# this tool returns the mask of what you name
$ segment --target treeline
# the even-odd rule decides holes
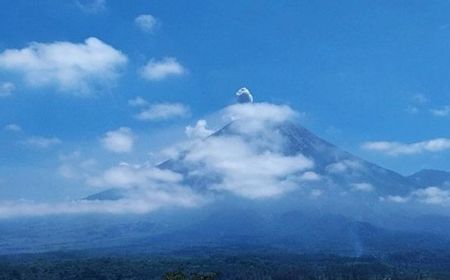
[[[193,256],[137,256],[60,258],[48,255],[42,255],[24,258],[8,258],[0,259],[0,280],[133,280],[213,280],[217,279],[268,280],[283,280],[288,279],[307,280],[353,280],[362,279],[367,280],[396,279],[400,280],[413,279],[450,279],[450,265],[443,265],[447,260],[427,260],[433,263],[441,262],[439,271],[425,270],[414,256],[397,256],[392,260],[369,258],[327,257],[312,257],[296,255],[223,255]],[[400,259],[401,265],[394,263]]]

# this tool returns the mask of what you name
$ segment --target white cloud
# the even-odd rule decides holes
[[[84,12],[94,14],[102,12],[106,9],[106,0],[77,0],[76,2],[78,7]]]
[[[135,19],[135,24],[142,30],[146,32],[153,32],[160,24],[158,20],[153,16],[149,14],[144,14],[137,16]]]
[[[24,141],[24,144],[38,148],[42,149],[46,149],[51,147],[62,143],[62,142],[59,138],[53,137],[49,138],[38,136],[33,136],[35,137],[28,138],[28,139]]]
[[[290,156],[286,156],[266,150],[260,151],[255,142],[245,140],[240,137],[217,136],[205,139],[192,147],[186,155],[186,161],[201,166],[201,169],[209,175],[220,177],[221,181],[211,186],[215,190],[228,191],[237,195],[252,199],[277,196],[282,194],[299,186],[302,180],[301,174],[314,166],[313,162],[302,155]]]
[[[134,213],[138,214],[151,212],[162,208],[171,207],[197,207],[207,202],[208,198],[195,192],[191,189],[179,184],[182,176],[171,171],[158,169],[154,167],[121,165],[109,169],[97,176],[88,178],[88,183],[96,187],[114,187],[123,188],[129,192],[125,192],[123,198],[116,200],[80,200],[64,202],[48,203],[42,203],[24,200],[14,201],[6,201],[0,202],[0,218],[6,218],[24,216],[38,216],[60,214],[103,213],[119,214],[128,213]],[[73,173],[69,173],[70,177]]]
[[[360,161],[352,160],[344,160],[330,164],[326,167],[326,171],[329,173],[339,174],[342,173],[349,171],[362,170],[363,166]]]
[[[16,88],[14,84],[10,82],[3,82],[1,83],[0,84],[0,97],[6,97],[11,96],[15,89]]]
[[[408,155],[419,154],[425,152],[439,152],[450,149],[450,139],[444,138],[435,139],[419,142],[408,144],[408,143],[381,141],[367,142],[362,145],[363,149],[385,153],[385,154],[393,156],[402,155]]]
[[[22,129],[19,125],[13,123],[6,125],[4,128],[5,130],[13,132],[21,132],[22,130]]]
[[[101,140],[102,145],[103,143],[104,148],[113,152],[118,153],[127,153],[132,151],[134,143],[134,136],[130,128],[122,127],[114,131],[107,132],[105,136]]]
[[[139,113],[136,118],[143,121],[150,121],[165,120],[173,118],[187,116],[190,112],[190,108],[180,103],[162,103],[160,104],[154,104],[149,106],[144,110]]]
[[[151,59],[146,65],[140,69],[140,75],[145,79],[153,81],[158,81],[162,80],[171,76],[180,76],[186,73],[186,69],[178,62],[176,58],[172,57],[167,57],[161,60]]]
[[[200,141],[195,142],[188,150],[182,152],[184,161],[190,166],[197,166],[191,175],[212,177],[216,180],[210,184],[209,188],[216,191],[224,191],[248,198],[253,199],[278,196],[296,188],[308,181],[315,181],[320,179],[318,175],[311,170],[314,165],[313,161],[300,154],[289,156],[284,155],[281,151],[284,143],[281,135],[275,132],[272,125],[295,118],[297,114],[289,106],[281,106],[265,103],[244,103],[230,106],[221,111],[222,119],[229,124],[226,128],[227,133],[223,134],[220,133]],[[207,123],[199,123],[198,127],[202,128]]]
[[[312,171],[308,171],[304,173],[300,176],[300,179],[303,181],[317,181],[321,180],[321,176],[318,174]]]
[[[207,128],[207,122],[204,120],[199,120],[194,127],[190,126],[188,126],[185,128],[185,132],[188,137],[191,138],[198,138],[202,139],[207,137],[211,135],[214,131]]]
[[[115,81],[119,74],[120,68],[127,63],[127,57],[119,51],[95,37],[87,38],[84,43],[59,42],[49,43],[31,43],[28,47],[21,49],[8,49],[0,53],[0,69],[1,69],[21,74],[28,85],[33,87],[50,86],[55,86],[58,90],[63,91],[70,92],[77,95],[85,95],[91,93],[97,86],[106,86]]]
[[[237,104],[229,106],[223,111],[224,119],[234,121],[234,120],[249,121],[253,121],[273,123],[277,123],[292,119],[298,115],[293,109],[288,106],[282,105],[276,105],[268,103],[254,103],[250,104],[246,104]]]
[[[426,204],[434,204],[441,205],[448,204],[450,201],[450,191],[441,189],[442,188],[434,187],[427,187],[429,188],[420,189],[413,192],[413,196],[419,201]]]
[[[232,122],[239,120],[234,128],[243,132],[252,133],[257,132],[268,132],[269,134],[273,134],[273,132],[267,130],[267,128],[285,121],[294,120],[298,115],[293,109],[288,106],[282,105],[277,105],[266,103],[245,103],[241,104],[237,104],[229,106],[223,110],[222,115],[223,119],[227,122]]]
[[[364,183],[356,183],[352,184],[352,189],[353,191],[364,192],[371,192],[375,189],[372,184],[363,182]]]
[[[437,187],[432,186],[430,187],[424,188],[413,191],[407,196],[388,196],[387,199],[389,201],[399,203],[405,203],[411,201],[416,201],[420,203],[432,205],[436,205],[445,206],[450,204],[450,191]]]
[[[88,178],[88,185],[99,187],[107,187],[130,188],[136,187],[143,188],[154,188],[171,184],[179,184],[183,178],[182,175],[169,170],[163,170],[155,167],[120,165],[109,169],[99,176]]]
[[[434,116],[443,117],[448,116],[450,113],[450,106],[447,105],[440,109],[431,109],[430,111]]]
[[[149,105],[148,101],[147,101],[141,97],[137,96],[139,97],[133,98],[135,99],[130,99],[128,102],[129,105],[135,107],[144,107],[149,106]]]
[[[391,196],[393,195],[391,195],[387,197],[387,200],[392,202],[399,203],[405,203],[409,201],[409,197],[405,197],[397,195]],[[384,198],[380,199],[383,200],[384,200]]]
[[[92,201],[85,200],[51,203],[41,203],[30,201],[26,201],[0,202],[0,218],[7,218],[25,216],[38,216],[51,215],[70,214],[93,213],[104,213],[115,214],[134,213],[139,214],[151,212],[166,207],[196,207],[204,203],[204,198],[194,193],[188,189],[178,187],[174,187],[166,190],[154,190],[150,192],[143,191],[134,196],[127,198],[112,201],[90,200]]]

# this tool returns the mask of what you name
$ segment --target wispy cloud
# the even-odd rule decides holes
[[[126,164],[120,164],[122,165],[108,169],[98,176],[89,178],[88,183],[93,186],[100,187],[107,187],[130,188],[136,187],[145,188],[154,188],[158,186],[170,184],[176,184],[181,182],[183,178],[182,175],[169,170],[163,170],[156,167],[144,166],[134,166]]]
[[[412,96],[410,101],[408,105],[407,104],[406,112],[413,114],[416,114],[423,110],[427,103],[429,103],[429,100],[427,96],[423,94],[416,94]]]
[[[147,101],[141,97],[137,96],[139,97],[133,98],[135,99],[130,99],[128,102],[129,105],[135,107],[145,107],[151,104]]]
[[[115,200],[78,200],[66,202],[46,203],[22,200],[18,201],[6,201],[0,202],[0,218],[7,218],[23,216],[40,216],[49,215],[95,213],[108,213],[113,214],[134,213],[139,214],[146,213],[166,207],[195,207],[204,202],[202,197],[194,193],[190,189],[176,188],[172,188],[167,190],[154,190],[150,192],[142,192],[137,196],[130,198]]]
[[[7,125],[4,127],[4,131],[5,130],[13,132],[21,132],[22,130],[22,128],[17,124],[12,123]]]
[[[395,156],[402,155],[411,155],[418,154],[426,152],[439,152],[444,151],[450,149],[450,139],[444,138],[435,139],[413,143],[390,142],[388,141],[379,141],[367,142],[362,144],[362,148],[366,150],[375,151],[383,153],[387,155]]]
[[[430,111],[434,116],[443,117],[448,116],[450,113],[450,106],[447,105],[442,108],[438,109],[431,109]]]
[[[135,23],[142,31],[151,33],[152,32],[156,31],[155,30],[160,24],[159,20],[158,20],[153,16],[149,14],[144,14],[137,16],[135,19]]]
[[[165,120],[173,118],[182,117],[186,116],[190,114],[190,109],[186,105],[179,103],[163,103],[159,104],[154,104],[150,105],[142,111],[136,115],[136,119],[144,121],[152,121]]]
[[[22,142],[25,144],[32,147],[43,149],[47,149],[54,146],[61,144],[62,142],[59,138],[53,137],[48,137],[50,138],[38,136],[33,136]]]
[[[127,153],[132,151],[134,144],[134,139],[135,137],[132,132],[130,128],[122,127],[116,130],[107,132],[101,140],[102,145],[106,149],[116,153]]]
[[[21,49],[8,49],[0,53],[0,68],[9,71],[22,75],[26,83],[31,87],[50,86],[55,86],[58,90],[71,93],[75,95],[85,95],[90,93],[94,90],[96,86],[107,86],[117,78],[119,74],[119,69],[127,63],[127,58],[124,54],[98,39],[91,36],[91,38],[86,39],[84,43],[58,42],[50,43],[31,43],[28,47]]]
[[[171,77],[180,76],[186,73],[186,69],[178,62],[176,58],[172,57],[167,57],[161,60],[151,59],[146,65],[140,69],[140,75],[145,79],[152,81],[159,81]]]
[[[6,97],[11,96],[15,89],[16,88],[14,84],[10,82],[1,82],[0,85],[0,97]]]
[[[77,5],[83,12],[90,13],[94,14],[102,12],[106,10],[106,0],[76,0],[76,3]]]

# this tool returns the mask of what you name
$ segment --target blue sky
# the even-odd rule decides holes
[[[449,137],[450,101],[450,3],[446,1],[154,1],[83,0],[53,1],[5,0],[1,2],[0,17],[0,172],[0,195],[6,199],[28,198],[33,199],[76,197],[93,191],[76,180],[72,181],[60,175],[63,166],[75,158],[108,162],[156,160],[151,155],[166,145],[185,138],[183,129],[235,102],[234,93],[243,86],[250,89],[256,101],[288,105],[302,113],[301,123],[324,138],[364,158],[405,174],[424,168],[450,169]],[[93,45],[101,45],[100,53],[109,52],[108,56],[99,63],[92,62]],[[34,61],[23,62],[30,57],[21,52],[19,62],[8,53],[32,50]],[[119,138],[117,146],[105,148],[109,131]],[[69,63],[69,47],[86,55]],[[127,128],[134,141],[131,148],[127,146]],[[129,105],[137,97],[143,98],[141,104]],[[55,52],[45,55],[50,46]]]

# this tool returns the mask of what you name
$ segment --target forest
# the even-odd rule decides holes
[[[450,255],[431,253],[403,253],[393,254],[383,257],[364,256],[358,257],[349,257],[330,255],[310,255],[269,252],[257,252],[235,253],[222,250],[218,252],[180,252],[167,255],[124,255],[106,256],[81,253],[54,253],[14,256],[4,256],[0,258],[0,280],[33,280],[37,279],[56,280],[68,279],[75,280],[147,280],[151,279],[174,280],[251,279],[271,279],[275,280],[290,279],[326,280],[331,279],[400,279],[450,279]]]

